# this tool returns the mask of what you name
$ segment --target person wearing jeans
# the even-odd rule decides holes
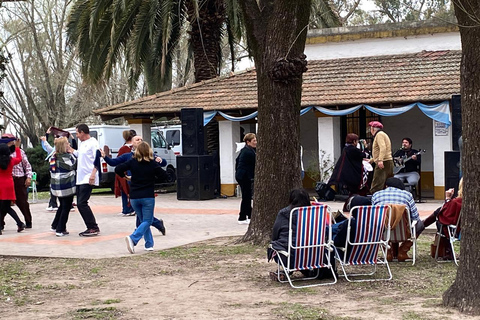
[[[133,233],[125,238],[128,251],[133,254],[136,246],[141,238],[144,237],[145,243],[145,250],[152,251],[154,243],[150,228],[153,221],[153,215],[155,204],[155,199],[154,188],[156,177],[161,178],[165,178],[166,174],[158,162],[154,161],[153,152],[147,142],[141,142],[136,148],[133,158],[115,167],[115,173],[122,177],[126,177],[125,172],[130,171],[131,173],[130,195],[131,203],[137,215],[138,221],[141,221]]]

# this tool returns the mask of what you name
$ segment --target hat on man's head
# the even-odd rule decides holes
[[[4,139],[15,139],[15,140],[17,139],[16,136],[12,135],[14,134],[9,133],[5,133],[1,135],[1,138]]]
[[[385,184],[386,184],[387,187],[393,187],[401,190],[405,190],[405,188],[404,184],[401,180],[397,178],[392,177],[387,179]]]
[[[383,129],[383,124],[378,121],[372,121],[370,122],[369,122],[368,126],[378,128]]]

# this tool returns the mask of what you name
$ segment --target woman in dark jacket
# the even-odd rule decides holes
[[[251,218],[252,206],[251,208],[252,190],[252,184],[254,177],[256,154],[257,139],[254,133],[247,133],[244,138],[245,146],[240,152],[240,153],[236,160],[236,172],[235,177],[240,186],[242,194],[242,199],[238,222],[240,224],[249,224]]]
[[[363,167],[362,160],[366,157],[365,153],[356,147],[359,139],[358,135],[349,132],[346,137],[346,143],[341,156],[337,162],[331,177],[327,185],[336,184],[341,184],[352,194],[350,195],[360,193],[359,191],[365,187],[363,181]]]

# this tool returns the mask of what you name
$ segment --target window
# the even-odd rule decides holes
[[[167,148],[167,144],[164,137],[162,136],[160,132],[156,131],[152,131],[151,133],[152,141],[152,148]]]
[[[167,130],[166,133],[166,140],[168,143],[168,144],[173,146],[180,145],[180,139],[181,137],[180,130]]]

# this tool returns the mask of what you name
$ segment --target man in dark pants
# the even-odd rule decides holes
[[[89,127],[85,124],[79,124],[76,128],[76,135],[79,141],[78,150],[73,153],[78,158],[77,163],[77,173],[76,180],[77,188],[76,192],[77,196],[77,208],[81,215],[88,229],[78,234],[81,236],[97,236],[100,232],[99,228],[96,222],[95,217],[88,203],[94,185],[99,186],[99,176],[98,171],[100,154],[98,141],[89,135]]]
[[[26,228],[32,228],[32,217],[28,201],[28,197],[27,188],[31,185],[32,172],[32,168],[28,160],[26,153],[21,149],[20,149],[22,160],[21,162],[13,167],[12,173],[14,184],[16,199],[15,203],[19,209],[22,213],[25,219]],[[20,141],[14,135],[6,133],[1,136],[1,138],[12,138],[16,139],[7,144],[9,147],[17,144],[17,147],[20,147]]]
[[[257,139],[255,134],[251,133],[247,133],[244,137],[245,147],[241,150],[239,155],[236,160],[236,170],[235,177],[241,188],[242,195],[242,199],[238,221],[239,224],[249,224],[250,222],[252,210],[251,203],[253,190],[252,185],[254,177],[256,154]]]

